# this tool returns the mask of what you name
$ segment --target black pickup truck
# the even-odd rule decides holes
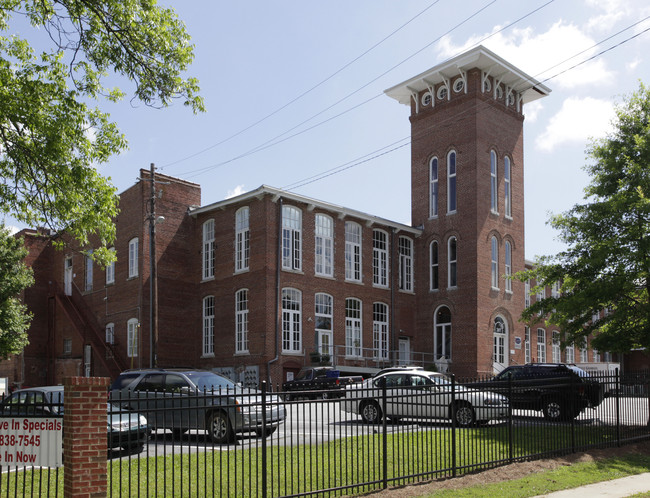
[[[320,397],[324,399],[336,397],[341,397],[345,395],[345,386],[352,383],[360,382],[364,379],[360,376],[340,376],[340,371],[330,367],[303,367],[293,380],[285,382],[282,387],[285,401],[289,401],[298,397],[302,397],[315,398]]]
[[[464,383],[465,386],[478,388],[489,391],[496,392],[508,397],[512,408],[524,410],[541,410],[548,421],[572,420],[588,407],[595,408],[603,401],[604,390],[602,385],[577,366],[569,364],[530,363],[532,364],[509,366],[493,378],[485,381]]]

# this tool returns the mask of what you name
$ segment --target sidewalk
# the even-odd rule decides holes
[[[535,498],[547,497],[552,498],[576,498],[580,497],[599,498],[609,497],[610,498],[621,498],[644,492],[650,491],[650,472],[597,483],[576,488],[545,494]]]

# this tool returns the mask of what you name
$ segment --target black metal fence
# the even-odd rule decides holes
[[[312,496],[336,496],[353,494],[426,480],[453,477],[509,463],[625,444],[650,437],[650,374],[595,376],[604,395],[593,408],[585,398],[585,387],[575,380],[554,380],[548,384],[522,384],[513,380],[499,386],[473,382],[458,383],[453,377],[434,384],[365,381],[341,391],[306,390],[292,393],[291,401],[285,401],[282,392],[250,391],[205,393],[173,392],[133,393],[111,402],[141,413],[148,421],[152,434],[143,448],[126,434],[123,447],[109,448],[107,462],[109,496]],[[0,470],[0,496],[63,496],[62,470],[4,465]],[[541,390],[543,403],[524,402],[517,396],[535,389]]]

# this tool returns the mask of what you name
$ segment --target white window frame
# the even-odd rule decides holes
[[[139,274],[139,240],[137,237],[130,240],[128,244],[128,278],[136,278]]]
[[[211,295],[204,297],[202,301],[202,357],[214,357],[215,317],[215,297]]]
[[[530,284],[530,280],[526,280],[524,284],[525,286],[525,308],[527,308],[531,306],[531,302],[530,289],[531,288]]]
[[[408,237],[400,236],[398,240],[399,284],[399,289],[408,292],[413,292],[413,241]]]
[[[552,363],[561,363],[561,353],[560,332],[555,330],[552,333]]]
[[[496,152],[492,149],[490,152],[490,188],[491,200],[490,209],[493,214],[498,214],[498,181],[497,172],[498,164]]]
[[[537,363],[546,363],[546,330],[542,328],[537,328]]]
[[[317,347],[319,353],[333,355],[333,297],[325,293],[315,293],[315,318],[314,325],[318,342]]]
[[[374,358],[378,360],[388,360],[389,348],[388,342],[389,338],[389,332],[388,307],[385,303],[375,302],[373,305],[373,346]]]
[[[293,288],[284,288],[282,291],[282,351],[285,353],[302,353],[302,292]]]
[[[430,181],[430,194],[429,198],[430,202],[429,218],[437,218],[438,216],[439,185],[439,162],[437,157],[433,157],[430,161],[429,165]]]
[[[235,272],[247,271],[249,268],[250,252],[250,210],[248,206],[245,206],[236,211],[235,218]]]
[[[526,326],[524,330],[525,334],[524,339],[524,350],[525,360],[524,358],[525,363],[529,363],[532,361],[531,352],[531,340],[530,327]]]
[[[87,293],[93,290],[93,278],[94,262],[92,258],[93,251],[94,250],[90,249],[85,252],[85,257],[84,261],[85,263],[84,288]]]
[[[362,276],[361,270],[362,260],[362,229],[360,224],[348,220],[345,224],[345,281],[361,282]]]
[[[127,321],[127,357],[132,358],[138,357],[139,343],[139,330],[140,326],[139,322],[137,318],[132,318]]]
[[[440,286],[440,278],[439,257],[440,255],[439,244],[437,240],[435,240],[430,243],[430,249],[429,253],[430,257],[430,291],[438,291]]]
[[[504,160],[504,204],[505,216],[508,218],[512,218],[512,203],[511,180],[511,176],[512,170],[511,165],[511,161],[509,157],[505,155]]]
[[[215,264],[215,223],[214,219],[209,219],[203,223],[202,228],[202,279],[205,280],[214,278]]]
[[[566,347],[565,352],[565,362],[571,364],[571,363],[575,363],[575,350],[573,345],[571,345]]]
[[[287,205],[282,206],[282,268],[285,270],[301,271],[302,267],[302,211],[295,206]]]
[[[435,310],[434,316],[434,361],[441,360],[451,360],[452,340],[452,325],[451,310],[446,306],[441,306]],[[443,309],[446,309],[449,315],[449,321],[438,321],[439,315]]]
[[[356,298],[346,298],[345,305],[345,313],[346,317],[345,322],[346,344],[346,357],[355,358],[361,358],[363,354],[362,319],[362,301]]]
[[[458,267],[457,263],[458,245],[457,239],[454,235],[448,239],[447,246],[447,258],[448,260],[447,270],[448,289],[457,288],[458,284]],[[452,251],[452,242],[454,246],[453,254]]]
[[[315,216],[315,274],[320,276],[333,277],[333,220],[331,217],[318,212]]]
[[[447,214],[453,214],[457,212],[457,156],[456,152],[453,150],[447,154]]]
[[[114,345],[115,340],[114,327],[114,323],[107,323],[105,327],[105,340],[106,344]]]
[[[383,230],[375,229],[373,232],[373,285],[385,288],[389,286],[389,268],[388,245],[388,233]]]
[[[511,278],[512,272],[512,246],[510,242],[506,240],[505,245],[505,291],[508,293],[512,293],[512,282]]]
[[[503,317],[497,316],[494,321],[493,332],[493,363],[497,364],[500,366],[507,366],[508,358],[507,350],[508,340],[507,325]]]
[[[242,354],[249,353],[248,327],[249,321],[249,293],[248,289],[240,289],[235,294],[235,323],[236,327],[235,334],[235,353]]]
[[[499,289],[498,260],[498,243],[497,239],[494,235],[491,239],[491,285],[492,289],[497,290]]]
[[[113,261],[106,265],[105,282],[107,285],[114,284],[115,282],[115,261]],[[115,253],[115,247],[112,247],[108,249],[110,252]]]

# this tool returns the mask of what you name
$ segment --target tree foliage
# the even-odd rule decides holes
[[[591,176],[590,184],[585,189],[585,203],[576,205],[567,212],[550,218],[550,224],[559,231],[559,239],[567,244],[567,249],[554,256],[541,258],[535,269],[517,274],[520,279],[535,279],[538,288],[561,282],[560,297],[546,297],[525,310],[522,319],[531,322],[538,320],[538,313],[545,315],[548,322],[558,326],[567,333],[567,341],[580,345],[583,337],[594,334],[593,344],[598,350],[623,352],[638,347],[650,348],[650,90],[641,83],[639,89],[617,106],[613,132],[605,138],[593,142],[587,151],[592,163],[585,167]]]
[[[27,253],[22,239],[13,237],[4,226],[0,226],[0,358],[5,358],[9,355],[20,353],[27,344],[27,329],[31,321],[31,316],[28,312],[26,306],[19,301],[19,295],[22,291],[33,283],[32,270],[25,265],[23,260]]]
[[[116,237],[113,220],[117,213],[117,194],[109,180],[98,173],[95,167],[127,148],[126,140],[108,114],[89,104],[102,100],[118,101],[127,95],[119,88],[108,88],[105,82],[116,75],[134,83],[133,98],[149,106],[164,107],[178,99],[195,112],[204,110],[197,80],[182,76],[193,59],[193,47],[184,26],[172,9],[160,7],[152,0],[0,0],[0,210],[31,226],[45,226],[57,233],[68,233],[82,245],[88,244],[89,236],[94,234],[102,246],[92,254],[101,261],[111,259],[106,248]],[[12,23],[31,26],[34,39],[47,33],[47,42],[30,43],[12,28]],[[32,45],[39,45],[41,52],[37,55]]]

